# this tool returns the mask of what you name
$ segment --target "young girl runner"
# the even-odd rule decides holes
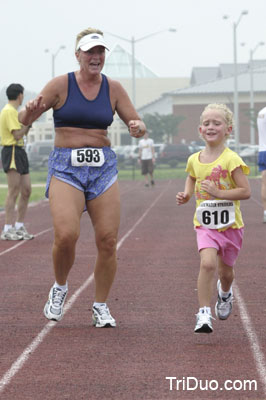
[[[226,146],[226,140],[233,129],[233,113],[223,104],[209,104],[204,110],[201,116],[199,130],[201,136],[205,143],[205,148],[201,151],[191,155],[188,160],[186,170],[189,174],[186,180],[184,191],[177,194],[176,199],[178,205],[186,204],[194,193],[196,198],[196,210],[193,221],[197,238],[198,249],[200,256],[200,268],[197,285],[198,289],[199,311],[196,320],[195,333],[209,333],[213,331],[212,324],[211,303],[216,267],[218,267],[218,280],[217,284],[218,296],[215,308],[216,316],[223,321],[231,315],[233,295],[232,285],[234,277],[234,265],[242,245],[243,231],[244,226],[240,209],[240,201],[250,197],[250,189],[247,177],[249,173],[249,168],[237,154]]]

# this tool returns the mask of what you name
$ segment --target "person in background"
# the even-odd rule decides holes
[[[261,197],[264,211],[263,216],[263,223],[266,223],[266,107],[265,107],[259,111],[257,118],[258,135],[259,143],[258,166],[261,173]]]
[[[154,143],[153,139],[149,138],[149,135],[147,131],[144,136],[144,138],[139,141],[139,161],[141,165],[141,170],[143,177],[144,175],[145,182],[145,186],[149,188],[149,175],[150,177],[150,183],[152,187],[155,183],[153,177],[154,168],[155,160],[155,156]]]
[[[238,155],[226,146],[226,140],[229,136],[233,127],[233,114],[225,104],[209,104],[204,110],[200,118],[199,132],[205,143],[205,148],[189,157],[186,169],[188,174],[183,192],[178,192],[176,199],[178,205],[186,204],[195,192],[196,200],[196,211],[193,219],[200,257],[200,268],[197,285],[198,291],[199,308],[194,333],[209,333],[213,331],[212,324],[211,303],[215,273],[218,266],[218,279],[217,286],[218,296],[215,308],[216,316],[221,320],[226,320],[230,315],[232,311],[233,292],[232,285],[234,278],[234,266],[242,245],[243,231],[244,225],[240,209],[240,201],[250,197],[250,189],[248,180],[246,176],[249,172],[249,168]]]
[[[79,65],[79,70],[53,78],[36,98],[28,102],[23,110],[19,114],[20,121],[25,124],[30,124],[44,112],[52,107],[55,127],[55,147],[49,157],[46,193],[49,200],[54,229],[54,240],[52,253],[55,281],[49,292],[48,300],[44,308],[44,314],[46,318],[57,321],[61,320],[68,289],[68,275],[74,263],[76,245],[80,232],[80,220],[85,207],[94,227],[97,256],[94,272],[95,286],[95,299],[92,309],[93,325],[98,328],[116,326],[116,322],[110,312],[107,302],[107,298],[114,280],[117,268],[116,246],[120,219],[120,198],[117,177],[117,158],[111,148],[107,130],[116,112],[128,127],[130,135],[137,139],[145,134],[146,129],[124,89],[118,81],[113,80],[101,73],[105,62],[105,51],[108,47],[100,30],[89,27],[77,35],[75,47],[75,55]]]
[[[24,222],[25,217],[31,192],[31,185],[29,171],[29,165],[27,155],[24,148],[24,138],[29,132],[31,125],[29,124],[25,126],[21,125],[18,119],[18,107],[22,104],[24,96],[24,87],[20,84],[12,83],[7,87],[6,92],[8,102],[1,111],[0,116],[0,133],[2,149],[1,153],[2,165],[7,178],[8,190],[5,205],[5,224],[1,236],[1,240],[32,240],[34,236],[28,233],[25,227]],[[14,223],[16,202],[19,195],[15,225]]]

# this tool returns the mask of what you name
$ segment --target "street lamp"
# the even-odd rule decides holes
[[[55,53],[52,53],[52,78],[56,77],[55,76],[55,59],[58,54],[60,51],[61,50],[66,48],[66,46],[62,45],[61,45]],[[44,51],[49,53],[51,51],[48,49],[44,49],[46,50]]]
[[[262,46],[266,43],[262,42],[259,42],[252,51],[252,48],[250,51],[250,143],[251,145],[255,145],[255,138],[254,119],[255,115],[254,114],[254,95],[253,76],[253,56],[255,52],[259,46]]]
[[[235,144],[236,152],[239,152],[239,124],[238,105],[239,107],[238,100],[238,78],[237,57],[237,38],[236,34],[237,28],[241,20],[242,16],[247,15],[248,11],[247,10],[243,10],[240,15],[237,21],[233,23],[233,43],[234,65],[234,111],[235,127],[234,131],[235,135]],[[227,19],[230,17],[226,15],[222,18]]]
[[[130,39],[125,38],[115,34],[109,32],[105,32],[108,34],[115,37],[128,42],[131,43],[132,55],[131,65],[132,67],[132,102],[135,107],[136,105],[136,88],[135,67],[135,43],[164,32],[172,32],[172,33],[176,32],[176,28],[169,28],[167,29],[166,29],[149,34],[137,39],[134,38],[134,36]]]

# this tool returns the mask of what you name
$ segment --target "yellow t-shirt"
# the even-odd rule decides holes
[[[212,163],[201,163],[199,160],[199,156],[200,152],[195,153],[190,156],[187,163],[186,170],[190,175],[192,177],[196,179],[195,188],[196,208],[204,201],[213,199],[213,197],[201,189],[201,182],[204,180],[212,180],[219,189],[226,190],[236,188],[236,185],[232,177],[232,173],[237,167],[241,167],[245,175],[250,174],[250,169],[236,153],[229,148],[225,148],[221,155]],[[238,200],[233,201],[235,210],[235,223],[229,227],[238,229],[244,226],[240,209],[240,201]],[[200,226],[198,219],[195,211],[193,222],[195,227]],[[222,228],[218,231],[226,230],[228,228]]]
[[[8,103],[4,107],[1,111],[0,116],[0,129],[1,145],[4,146],[8,146],[12,145],[23,146],[24,144],[23,138],[22,138],[18,140],[15,139],[13,134],[12,133],[13,130],[20,130],[22,126],[19,121],[18,118],[18,111],[12,105]]]

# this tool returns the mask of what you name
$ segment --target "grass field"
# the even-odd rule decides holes
[[[180,163],[177,168],[170,168],[165,165],[161,165],[155,168],[154,174],[155,180],[165,180],[181,178],[185,178],[187,175],[185,171],[185,164]],[[143,180],[141,173],[139,168],[134,169],[130,168],[125,169],[119,168],[118,179],[121,180]],[[38,184],[46,182],[47,171],[44,169],[36,171],[30,171],[31,180],[32,184]],[[45,197],[45,187],[33,187],[30,202],[37,202]],[[7,192],[7,188],[0,188],[0,209],[3,209]],[[251,172],[250,177],[254,177],[258,175],[257,166],[251,166]],[[0,172],[0,184],[6,184],[6,177],[2,169]]]

